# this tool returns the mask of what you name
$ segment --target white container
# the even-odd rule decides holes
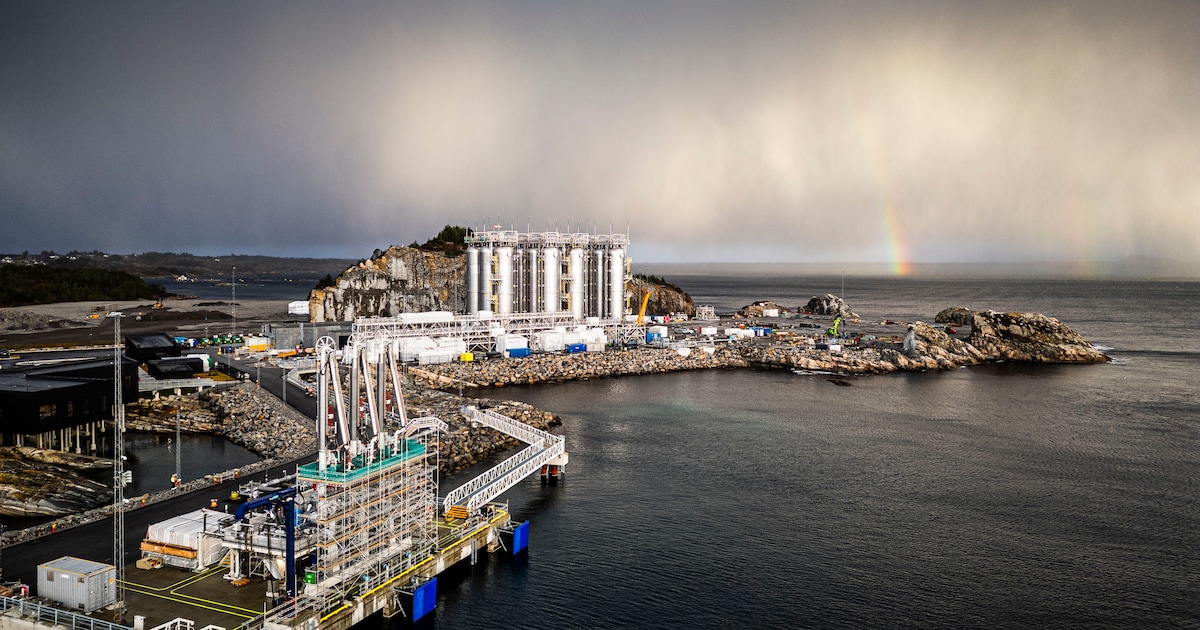
[[[716,336],[718,333],[718,328],[713,326],[703,326],[699,328],[699,334],[703,336]]]
[[[558,331],[543,331],[535,334],[532,349],[545,352],[558,352],[564,349],[566,344],[565,339],[566,333]]]
[[[89,613],[116,602],[115,566],[67,556],[37,566],[38,584],[37,595],[64,605],[72,609],[82,610]]]
[[[226,551],[220,540],[220,520],[229,515],[213,510],[201,509],[148,526],[143,548],[143,557],[153,557],[161,559],[165,564],[191,570],[202,569],[216,564],[222,559]],[[166,545],[179,550],[189,550],[194,552],[194,557],[186,557],[190,554],[161,553],[161,548],[156,551],[156,547]]]
[[[597,343],[595,342],[590,342],[586,344],[586,352],[602,352],[606,349],[606,344],[602,342]]]
[[[779,317],[779,309],[763,309],[762,313],[763,317]]]
[[[302,301],[298,300],[289,302],[288,307],[288,315],[302,315],[306,316],[309,315],[309,303],[306,299]]]
[[[652,334],[658,334],[660,338],[667,338],[669,335],[668,327],[666,326],[656,325],[658,326],[651,326],[647,328],[647,333]]]

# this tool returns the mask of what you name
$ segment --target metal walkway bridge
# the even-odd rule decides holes
[[[488,471],[447,494],[444,500],[444,512],[449,516],[460,514],[473,513],[525,478],[545,465],[565,466],[568,458],[565,448],[565,438],[541,430],[489,410],[469,406],[462,408],[463,415],[469,420],[494,429],[530,445]]]

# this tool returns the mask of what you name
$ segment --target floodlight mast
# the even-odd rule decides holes
[[[124,459],[124,446],[125,416],[122,395],[122,362],[120,323],[123,313],[119,312],[110,312],[107,316],[113,319],[114,329],[114,348],[113,352],[114,372],[113,408],[114,428],[114,459],[113,560],[115,571],[115,616],[117,621],[123,623],[125,616],[125,537],[124,488],[125,482]]]

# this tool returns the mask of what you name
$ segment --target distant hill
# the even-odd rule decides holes
[[[148,283],[134,275],[121,271],[102,269],[5,265],[0,268],[0,306],[22,306],[36,304],[98,300],[128,300],[161,298],[167,294],[161,285]]]
[[[184,253],[149,252],[140,254],[109,254],[97,251],[73,252],[63,254],[49,252],[0,255],[0,268],[16,268],[34,266],[67,269],[101,269],[125,272],[141,278],[160,278],[184,275],[195,278],[216,279],[229,277],[235,266],[240,277],[281,275],[317,278],[327,274],[336,274],[359,261],[345,259],[285,258],[253,255],[201,256]]]

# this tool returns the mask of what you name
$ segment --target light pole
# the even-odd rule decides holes
[[[172,486],[176,486],[182,482],[181,467],[181,454],[182,446],[180,436],[180,418],[179,409],[177,405],[175,414],[176,418],[175,451],[176,457],[176,483]]]
[[[125,611],[124,587],[125,575],[125,558],[124,539],[125,535],[124,488],[126,477],[124,469],[124,445],[125,417],[122,397],[123,389],[122,385],[120,321],[124,314],[119,312],[110,312],[108,316],[112,318],[114,323],[114,384],[113,413],[115,429],[114,440],[114,524],[113,531],[115,579],[115,590],[118,621],[123,623]]]
[[[233,266],[231,276],[231,310],[232,318],[231,339],[236,333],[236,266]]]

